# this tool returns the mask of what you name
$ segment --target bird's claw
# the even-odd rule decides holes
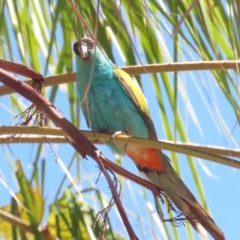
[[[125,135],[127,134],[121,131],[117,131],[115,132],[111,135],[111,136],[109,140],[109,143],[112,143],[113,140],[116,136],[121,135]]]

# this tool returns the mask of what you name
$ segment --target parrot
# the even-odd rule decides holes
[[[98,46],[94,40],[88,37],[84,37],[73,44],[73,50],[76,55],[77,83],[77,92],[82,104],[81,108],[89,128],[96,132],[111,134],[123,133],[131,136],[154,140],[158,140],[155,128],[149,112],[147,102],[141,89],[137,81],[124,71],[117,67]],[[142,146],[134,144],[113,143],[113,148],[122,154],[125,154],[133,160],[140,172],[144,173],[147,178],[162,189],[167,196],[182,213],[198,233],[202,239],[207,239],[206,230],[214,239],[221,240],[225,239],[224,234],[214,221],[193,195],[172,167],[169,159],[161,150]]]

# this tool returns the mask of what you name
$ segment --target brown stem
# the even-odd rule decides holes
[[[102,167],[103,165],[112,170],[148,188],[157,196],[160,194],[157,186],[134,175],[114,164],[104,157],[94,145],[73,125],[69,121],[56,111],[55,107],[47,100],[40,94],[31,87],[5,71],[0,68],[0,79],[4,84],[13,89],[20,94],[40,108],[44,112],[45,112],[55,125],[64,129],[68,135],[68,140],[77,151],[83,156],[89,155],[91,157],[98,163],[102,170],[102,171],[106,173],[106,169]],[[106,177],[112,192],[120,214],[123,220],[125,226],[131,239],[137,239],[136,235],[134,232],[125,212],[118,195],[108,174],[104,176]]]
[[[8,61],[0,59],[0,66],[1,68],[14,73],[24,76],[29,78],[42,80],[45,81],[43,76],[37,72],[33,69],[27,66],[21,64]]]
[[[108,173],[106,167],[114,171],[116,170],[113,169],[121,169],[128,173],[130,172],[126,171],[117,165],[116,164],[112,165],[107,163],[113,163],[107,159],[103,156],[99,150],[97,150],[93,152],[95,153],[93,154],[96,155],[91,157],[96,160],[100,167],[100,168],[104,175],[108,183],[112,193],[115,202],[124,224],[129,235],[130,239],[136,240],[138,239],[129,221],[118,194]],[[78,150],[79,145],[75,145],[75,143],[72,144],[75,149]],[[130,173],[134,177],[136,176]],[[151,184],[150,182],[146,181],[147,182]],[[119,171],[116,171],[117,172],[119,173]],[[156,193],[159,194],[159,193],[160,192]],[[113,168],[111,167],[114,166]]]
[[[129,224],[125,224],[125,226],[129,235],[130,239],[136,240],[138,239],[130,223],[129,222],[128,218],[122,204],[118,194],[113,184],[112,180],[109,175],[104,165],[100,160],[100,164],[101,170],[105,176],[105,178],[106,178],[110,188],[112,191],[113,197],[118,208],[118,210],[121,215],[121,217],[124,223],[128,223]]]

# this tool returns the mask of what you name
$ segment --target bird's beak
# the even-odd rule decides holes
[[[85,44],[81,44],[80,46],[79,44],[79,51],[81,54],[82,58],[87,58],[89,56],[88,52],[88,48]]]

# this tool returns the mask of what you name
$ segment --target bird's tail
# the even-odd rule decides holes
[[[159,172],[145,168],[140,167],[138,166],[139,170],[143,172],[147,177],[147,178],[160,187],[169,198],[188,220],[197,232],[198,232],[202,239],[207,239],[206,230],[214,239],[219,240],[224,240],[225,238],[223,233],[220,228],[216,225],[214,221],[199,203],[190,191],[186,186],[170,164],[166,155],[164,155],[166,162],[166,172]]]

